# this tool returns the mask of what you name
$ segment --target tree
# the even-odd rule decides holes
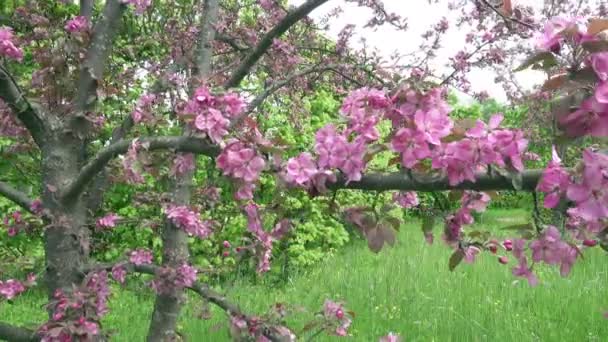
[[[353,28],[346,27],[337,43],[326,39],[307,15],[329,0],[308,0],[294,8],[273,0],[217,0],[189,1],[107,0],[102,5],[90,0],[81,0],[79,6],[51,1],[13,2],[11,27],[0,28],[0,88],[2,131],[17,146],[40,160],[40,200],[6,182],[0,182],[0,193],[30,213],[43,226],[49,318],[36,332],[0,323],[0,338],[12,340],[103,340],[99,319],[106,311],[109,275],[121,283],[131,271],[156,275],[152,286],[157,294],[147,340],[160,341],[176,338],[175,328],[184,290],[189,289],[226,311],[234,340],[294,340],[281,318],[253,317],[197,279],[197,269],[189,263],[188,236],[206,239],[219,223],[204,219],[192,203],[193,173],[207,157],[235,185],[234,197],[246,218],[251,252],[259,259],[258,270],[263,273],[269,269],[273,243],[295,228],[280,211],[280,202],[264,208],[255,203],[256,186],[262,174],[274,177],[284,191],[305,191],[314,197],[346,189],[378,191],[398,190],[392,202],[407,208],[418,203],[415,191],[448,191],[461,200],[461,209],[445,217],[444,241],[455,251],[448,264],[452,270],[462,259],[471,261],[481,250],[495,251],[499,242],[480,234],[470,234],[462,228],[473,222],[472,213],[483,211],[491,198],[485,191],[508,189],[545,192],[545,206],[570,205],[567,232],[563,227],[517,226],[528,238],[501,243],[519,261],[512,273],[537,282],[524,251],[532,250],[531,260],[560,266],[566,276],[583,247],[602,241],[608,209],[608,195],[604,192],[608,160],[595,150],[586,149],[582,163],[572,170],[561,166],[557,152],[546,169],[524,170],[527,143],[523,131],[501,128],[502,115],[493,115],[488,122],[450,119],[444,86],[454,81],[461,87],[472,56],[484,52],[497,54],[494,45],[514,36],[524,36],[537,27],[523,11],[504,2],[500,7],[486,1],[474,2],[478,19],[481,12],[494,13],[493,38],[471,39],[474,51],[454,57],[454,71],[439,82],[428,81],[429,71],[425,65],[449,25],[442,19],[426,36],[423,54],[408,78],[398,77],[405,66],[383,69],[379,56],[346,48]],[[162,229],[163,262],[156,266],[148,249],[135,249],[126,258],[107,265],[90,259],[91,231],[93,227],[112,228],[120,218],[112,212],[95,217],[103,205],[103,194],[114,181],[148,185],[156,179],[169,179],[164,196],[154,197],[166,218]],[[556,55],[570,62],[572,76],[586,75],[585,81],[597,87],[595,95],[559,121],[568,136],[606,136],[604,84],[606,74],[602,19],[591,21],[586,32],[577,21],[556,19],[545,26],[541,49],[523,67],[541,64],[548,70],[559,64]],[[345,94],[339,120],[318,130],[313,148],[283,161],[285,147],[278,137],[269,137],[259,129],[265,106],[285,106],[294,122],[306,116],[301,100],[318,86]],[[395,205],[343,208],[333,205],[367,240],[373,252],[394,243],[394,230],[401,222],[389,213]],[[345,335],[351,318],[341,304],[327,300],[320,327],[338,335]],[[381,1],[352,1],[373,11],[369,26],[390,25],[405,30],[405,19],[387,11]],[[10,279],[0,283],[0,294],[11,300],[35,281]],[[365,168],[382,153],[393,154],[378,173]],[[13,213],[7,223],[16,234],[26,222],[20,213]],[[593,67],[581,70],[581,53],[590,55]],[[432,241],[432,221],[426,218],[423,228],[427,240]],[[173,159],[169,172],[162,171],[162,157]],[[12,74],[28,75],[32,82],[20,81]],[[574,60],[568,60],[562,49],[571,48]],[[133,109],[125,99],[138,98]],[[123,178],[113,176],[122,168]]]

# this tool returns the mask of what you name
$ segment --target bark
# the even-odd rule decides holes
[[[33,201],[26,195],[28,194],[23,193],[16,189],[12,187],[8,184],[0,181],[0,195],[1,195],[12,201],[20,206],[25,210],[32,213],[31,206]]]
[[[42,204],[50,213],[52,220],[45,222],[47,226],[44,233],[46,264],[46,283],[50,299],[58,288],[70,293],[73,284],[79,284],[82,280],[81,268],[88,263],[89,251],[89,231],[85,225],[87,212],[83,202],[79,201],[68,203],[62,203],[57,197],[57,190],[66,184],[78,174],[82,161],[80,152],[82,148],[83,141],[68,133],[57,133],[46,142],[42,151]]]

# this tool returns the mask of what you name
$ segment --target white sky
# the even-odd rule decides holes
[[[317,20],[337,6],[341,6],[344,10],[340,17],[332,21],[328,32],[331,37],[336,38],[339,31],[347,24],[353,24],[357,25],[355,37],[350,42],[356,47],[359,43],[359,37],[365,36],[368,46],[377,48],[383,56],[389,57],[393,52],[407,53],[419,46],[422,41],[421,34],[427,30],[445,16],[450,22],[450,31],[443,36],[442,47],[437,53],[437,57],[430,66],[437,74],[451,72],[451,68],[446,67],[450,58],[463,48],[465,41],[465,37],[469,30],[459,30],[455,28],[454,19],[455,12],[448,9],[449,0],[441,0],[436,4],[429,4],[427,0],[384,0],[388,12],[393,12],[408,18],[408,25],[409,29],[405,32],[401,32],[387,25],[380,27],[375,31],[362,28],[370,17],[371,11],[351,3],[345,4],[344,0],[331,0],[312,13],[311,17]],[[487,91],[491,97],[505,101],[506,97],[501,86],[494,83],[495,74],[491,71],[474,69],[467,75],[473,91]],[[529,89],[543,80],[543,74],[535,71],[522,71],[517,76],[519,81],[524,87]],[[514,5],[518,4],[538,7],[540,0],[513,0]],[[289,4],[300,5],[305,0],[289,0]]]

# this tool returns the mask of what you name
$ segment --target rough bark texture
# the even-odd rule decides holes
[[[44,233],[46,261],[46,282],[50,298],[58,288],[70,292],[73,284],[79,284],[82,279],[80,269],[88,263],[89,249],[89,232],[85,225],[87,211],[83,202],[79,201],[61,202],[57,196],[57,190],[69,183],[70,180],[77,176],[82,163],[80,151],[84,142],[68,133],[60,132],[49,138],[42,150],[42,169],[43,179],[42,200],[44,207],[50,211],[52,218],[51,222],[46,222],[47,227]]]

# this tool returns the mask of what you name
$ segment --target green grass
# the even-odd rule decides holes
[[[555,268],[538,268],[541,285],[533,288],[511,276],[510,267],[499,264],[494,256],[484,253],[474,265],[462,264],[453,272],[448,272],[447,263],[450,251],[439,242],[432,246],[425,245],[417,222],[413,220],[402,228],[397,245],[376,255],[368,251],[363,243],[357,243],[312,269],[295,277],[291,282],[279,288],[272,288],[262,285],[237,285],[225,290],[229,296],[249,312],[264,312],[273,302],[285,302],[299,305],[311,311],[319,310],[325,298],[344,300],[356,316],[351,331],[353,341],[374,341],[391,330],[412,341],[605,341],[608,335],[608,321],[602,317],[603,309],[608,309],[607,286],[608,282],[608,266],[605,253],[599,249],[586,252],[584,260],[578,261],[569,278],[561,278]],[[104,319],[104,327],[115,331],[113,341],[144,341],[153,300],[149,292],[124,290],[116,293],[111,304],[112,312]],[[182,331],[189,341],[229,341],[225,325],[218,325],[226,318],[220,311],[214,310],[212,320],[205,321],[194,318],[200,308],[200,302],[190,296],[180,324]],[[0,316],[3,321],[19,324],[31,324],[44,320],[44,312],[40,308],[44,301],[42,293],[31,293],[16,300],[14,305],[0,304]],[[524,221],[526,214],[521,211],[494,211],[484,214],[481,224],[491,229]],[[291,319],[291,323],[301,328],[309,314],[297,313]],[[320,341],[335,341],[336,337],[320,337]]]

